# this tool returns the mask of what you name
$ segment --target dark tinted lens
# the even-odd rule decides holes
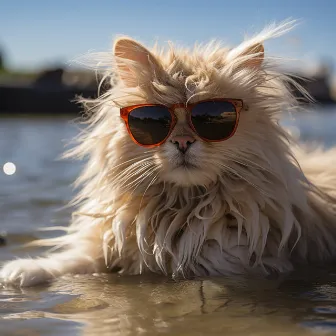
[[[167,108],[159,106],[147,106],[141,107],[135,109],[129,114],[128,119],[129,127],[133,136],[138,143],[145,145],[151,145],[159,143],[165,139],[169,133],[170,127],[172,120],[171,115]]]
[[[191,114],[191,120],[193,124],[195,129],[199,136],[209,140],[221,140],[226,138],[230,136],[233,132],[235,128],[237,116],[236,112],[235,107],[232,103],[228,102],[216,101],[208,101],[199,103],[193,107]]]

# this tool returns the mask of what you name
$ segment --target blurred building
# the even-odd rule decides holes
[[[76,103],[76,97],[81,96],[88,98],[97,96],[97,80],[94,74],[86,72],[69,72],[60,67],[53,69],[48,69],[32,76],[7,76],[5,80],[0,81],[0,113],[12,114],[40,114],[44,115],[53,114],[79,114],[81,111],[81,106]]]
[[[14,75],[4,71],[0,77],[0,114],[38,114],[42,115],[55,114],[78,114],[83,111],[81,105],[76,104],[76,97],[81,96],[88,98],[97,96],[98,92],[98,85],[101,79],[95,73],[82,70],[69,71],[59,67],[28,75],[19,74]],[[317,71],[312,74],[300,73],[293,75],[293,77],[319,104],[328,104],[335,103],[330,76],[332,70],[330,64],[322,64]],[[291,88],[294,93],[303,103],[307,103],[300,91],[293,84]],[[100,88],[100,94],[110,88],[110,83],[106,82]],[[3,59],[0,55],[0,67],[3,66]]]
[[[322,104],[332,104],[336,103],[334,94],[333,96],[332,80],[333,66],[329,63],[322,63],[314,73],[308,75],[302,72],[293,75],[293,79],[299,84],[315,99],[317,103]],[[292,85],[292,89],[295,95],[299,98],[304,98],[300,91]]]

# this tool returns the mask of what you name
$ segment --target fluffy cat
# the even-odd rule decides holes
[[[95,100],[82,102],[91,113],[88,127],[79,137],[80,143],[69,155],[89,159],[78,181],[82,188],[75,202],[78,208],[65,235],[55,239],[39,242],[40,245],[56,245],[60,250],[39,259],[20,259],[5,263],[0,275],[4,283],[25,286],[35,285],[69,273],[90,273],[106,271],[118,271],[125,274],[155,272],[182,277],[250,273],[287,272],[299,263],[320,263],[332,260],[336,253],[336,150],[309,152],[303,149],[292,151],[296,147],[278,123],[282,112],[298,105],[289,89],[295,82],[278,70],[271,58],[265,58],[263,44],[266,39],[277,37],[292,28],[294,22],[286,22],[277,26],[271,26],[231,50],[213,42],[190,50],[176,48],[170,43],[168,52],[155,48],[151,51],[132,39],[123,36],[115,41],[113,55],[109,55],[109,73],[104,77],[113,83],[112,88]],[[170,137],[184,133],[196,140],[186,154],[181,153],[169,139],[157,148],[142,148],[132,141],[119,114],[120,107],[150,102],[163,104],[190,103],[213,98],[241,98],[249,109],[242,111],[236,135],[225,141],[212,143],[203,142],[186,123],[183,108],[176,110],[178,122]],[[191,169],[182,165],[186,159],[195,166]]]

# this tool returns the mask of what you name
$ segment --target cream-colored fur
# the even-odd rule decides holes
[[[120,79],[113,88],[94,101],[83,101],[90,116],[88,128],[79,136],[80,143],[69,155],[89,159],[78,181],[82,188],[74,203],[79,207],[64,237],[38,243],[42,245],[56,245],[63,251],[38,259],[15,260],[4,265],[0,275],[4,282],[27,286],[43,282],[66,273],[87,273],[118,270],[123,273],[136,274],[150,271],[183,277],[253,272],[262,273],[290,271],[297,263],[320,263],[332,260],[336,254],[336,150],[323,151],[298,149],[278,123],[281,113],[296,106],[296,102],[288,87],[295,82],[279,71],[271,58],[265,58],[262,44],[266,39],[276,37],[288,31],[294,23],[286,22],[278,26],[272,26],[233,49],[224,48],[215,42],[189,50],[176,48],[171,44],[168,51],[155,49],[151,52],[137,42],[127,38],[121,38],[116,41],[113,54],[107,54],[99,63],[109,68],[106,77],[115,83],[114,72]],[[185,108],[175,110],[179,121],[171,136],[190,133],[197,139],[184,157],[168,139],[162,146],[151,149],[141,147],[132,142],[119,115],[119,107],[148,102],[169,104],[194,102],[205,99],[223,97],[243,99],[249,110],[242,110],[237,133],[228,140],[217,143],[205,143],[192,132],[185,120]],[[197,167],[188,169],[182,164],[184,159]]]

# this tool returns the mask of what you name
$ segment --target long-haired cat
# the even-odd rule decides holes
[[[136,274],[154,272],[183,277],[245,273],[289,272],[297,263],[323,263],[336,256],[336,150],[297,151],[288,134],[278,125],[278,119],[286,109],[295,107],[296,103],[290,88],[295,84],[291,78],[281,73],[271,59],[264,56],[263,42],[286,32],[294,25],[290,21],[277,26],[271,26],[232,49],[224,48],[216,43],[196,47],[192,50],[175,48],[171,43],[167,51],[155,48],[151,51],[132,39],[123,36],[115,41],[113,55],[109,55],[109,78],[113,84],[112,88],[95,100],[83,102],[91,114],[88,127],[79,137],[80,143],[70,154],[80,158],[87,158],[87,163],[78,181],[82,188],[75,202],[78,208],[65,235],[39,244],[57,246],[60,250],[38,259],[20,259],[9,262],[2,268],[1,277],[5,283],[27,286],[37,284],[68,273],[90,273],[108,271],[118,271],[125,274]],[[231,98],[240,107],[239,120],[231,136],[219,141],[207,141],[194,130],[188,107],[204,101],[226,101]],[[139,146],[119,112],[139,104],[159,104],[168,116],[168,108],[173,110],[169,136],[157,146]],[[148,129],[162,138],[161,129]],[[213,111],[204,111],[208,117]]]

